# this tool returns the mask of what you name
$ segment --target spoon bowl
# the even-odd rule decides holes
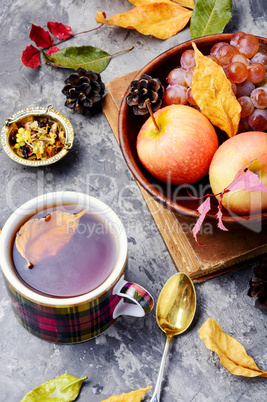
[[[196,311],[196,295],[194,286],[189,276],[184,273],[178,273],[169,278],[163,287],[158,298],[156,309],[156,318],[158,325],[166,335],[166,342],[162,358],[155,390],[150,402],[159,402],[160,398],[161,385],[163,374],[165,364],[170,344],[173,337],[186,331],[192,322]]]
[[[161,291],[157,302],[156,313],[156,319],[159,326],[166,335],[172,336],[180,334],[188,328],[194,318],[196,306],[196,298],[194,286],[190,278],[185,273],[177,273],[170,278],[165,284]]]

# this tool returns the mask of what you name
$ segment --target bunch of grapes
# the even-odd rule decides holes
[[[219,42],[212,46],[210,53],[207,57],[211,58],[214,62],[221,66],[232,85],[232,90],[241,106],[241,117],[238,131],[241,132],[252,130],[263,131],[267,131],[267,45],[259,42],[258,38],[253,35],[242,32],[237,32],[232,37],[229,43],[223,42]],[[175,68],[168,74],[167,79],[168,85],[166,89],[164,100],[166,105],[175,104],[188,104],[192,106],[197,106],[193,97],[191,85],[195,64],[194,49],[188,49],[182,53],[180,61],[180,67]]]

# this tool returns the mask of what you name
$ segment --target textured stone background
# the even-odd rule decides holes
[[[1,172],[0,213],[0,228],[17,206],[37,195],[56,190],[69,190],[85,192],[99,198],[108,204],[117,212],[124,224],[128,235],[129,249],[129,266],[127,276],[130,281],[136,281],[147,288],[156,299],[165,281],[176,271],[162,240],[123,158],[104,115],[100,115],[91,119],[72,114],[64,105],[64,97],[61,91],[69,71],[44,65],[35,71],[25,67],[20,62],[21,53],[30,42],[29,35],[31,23],[45,27],[48,20],[57,21],[70,25],[75,33],[95,27],[95,12],[105,10],[108,16],[131,9],[132,5],[126,0],[27,0],[1,0],[0,23],[1,29],[0,112],[2,125],[8,116],[25,107],[53,103],[55,108],[65,114],[72,122],[76,135],[74,148],[63,160],[50,167],[34,169],[23,167],[13,162],[0,150]],[[43,341],[29,333],[15,320],[1,275],[0,280],[0,325],[1,353],[0,376],[0,402],[18,402],[32,388],[65,372],[80,377],[87,375],[88,379],[83,385],[79,401],[99,402],[112,395],[155,384],[165,339],[164,334],[158,329],[155,318],[155,310],[143,319],[127,317],[121,318],[105,334],[85,343],[74,345],[59,345]],[[163,383],[162,402],[216,401],[262,401],[266,392],[266,378],[248,379],[234,376],[222,367],[217,356],[206,349],[197,332],[199,328],[209,316],[217,320],[225,331],[241,342],[260,368],[267,370],[266,334],[267,326],[266,315],[254,308],[254,301],[247,296],[248,282],[252,274],[252,266],[196,285],[198,303],[196,316],[188,332],[174,339],[171,346]],[[90,45],[99,47],[110,53],[135,45],[134,51],[114,58],[101,76],[104,82],[142,67],[153,58],[165,50],[190,38],[189,27],[165,42],[141,35],[136,32],[113,27],[104,27],[95,32],[78,36],[71,40],[71,45]],[[241,30],[266,37],[267,21],[266,0],[233,0],[233,18],[226,28],[226,33]]]

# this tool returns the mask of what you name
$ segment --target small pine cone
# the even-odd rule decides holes
[[[70,75],[65,81],[65,85],[62,92],[66,97],[65,106],[71,109],[75,113],[89,115],[93,114],[101,110],[101,102],[103,98],[105,91],[105,86],[101,79],[100,74],[94,72],[90,70],[86,71],[84,68],[79,68],[76,72]]]
[[[144,115],[149,113],[148,109],[146,105],[146,100],[149,99],[151,104],[152,111],[154,112],[159,109],[162,103],[163,99],[164,92],[164,88],[158,78],[153,78],[149,75],[143,74],[139,80],[135,80],[131,82],[130,87],[130,91],[126,98],[126,101],[128,105],[133,107],[133,111],[135,115]]]
[[[266,313],[267,313],[267,257],[265,257],[262,261],[260,265],[255,268],[254,267],[254,272],[255,276],[252,277],[249,282],[249,286],[248,295],[251,297],[257,298],[255,303],[255,307],[261,310]]]

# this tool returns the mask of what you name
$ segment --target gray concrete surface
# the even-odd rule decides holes
[[[147,288],[156,299],[164,283],[176,270],[139,191],[127,167],[109,126],[103,114],[90,119],[79,115],[73,115],[64,105],[64,97],[61,91],[69,71],[42,64],[41,68],[34,70],[24,67],[19,59],[25,47],[30,44],[29,34],[31,23],[45,27],[48,20],[57,21],[70,25],[75,33],[95,27],[95,12],[105,10],[108,16],[133,8],[127,0],[38,0],[1,0],[0,21],[1,32],[0,45],[1,52],[0,73],[1,124],[13,113],[27,106],[44,105],[51,103],[71,120],[75,131],[75,145],[71,152],[61,161],[49,167],[34,169],[23,167],[8,159],[1,147],[0,194],[0,228],[15,208],[35,196],[49,191],[68,190],[85,192],[99,198],[111,206],[118,214],[125,225],[129,243],[129,264],[127,276],[129,280],[136,281]],[[1,356],[0,373],[0,402],[18,402],[32,388],[65,372],[80,377],[87,375],[88,379],[83,386],[78,402],[99,402],[111,396],[155,384],[165,339],[163,333],[158,329],[155,318],[155,310],[143,319],[127,317],[121,318],[106,333],[88,342],[74,345],[60,345],[43,341],[27,332],[14,317],[1,274],[0,279],[0,352]],[[260,368],[267,370],[267,324],[266,315],[254,308],[254,301],[247,296],[248,282],[252,274],[252,266],[245,268],[196,285],[198,303],[196,316],[188,332],[174,339],[171,346],[163,383],[162,402],[214,402],[261,401],[266,400],[266,378],[245,378],[233,376],[221,365],[217,356],[206,348],[198,335],[198,329],[209,316],[217,320],[225,331],[241,342]],[[113,27],[104,27],[95,32],[77,36],[68,45],[90,45],[99,47],[110,53],[135,45],[134,50],[130,53],[113,58],[108,67],[101,75],[104,82],[142,67],[153,58],[165,50],[190,38],[189,27],[165,42],[136,32]],[[267,21],[266,0],[233,0],[233,18],[226,28],[225,33],[240,30],[266,37]],[[145,400],[149,401],[150,393]]]

